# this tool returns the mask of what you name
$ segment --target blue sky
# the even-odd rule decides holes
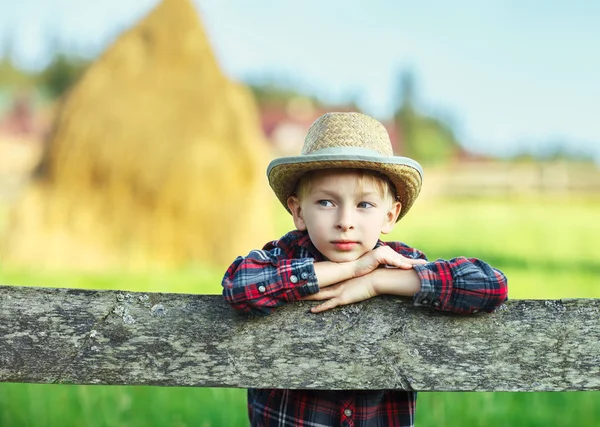
[[[223,69],[233,78],[240,80],[251,76],[272,75],[295,82],[326,99],[337,100],[353,95],[367,112],[381,118],[389,116],[397,100],[399,70],[409,68],[417,75],[417,98],[422,109],[448,119],[465,145],[479,151],[510,154],[520,143],[533,148],[568,140],[573,149],[592,151],[600,158],[600,18],[600,2],[589,0],[570,2],[556,0],[456,1],[368,1],[306,0],[301,2],[256,0],[194,0]],[[10,38],[19,61],[32,66],[43,63],[52,36],[80,50],[99,52],[124,29],[148,12],[159,0],[18,0],[4,3],[0,8],[0,40]]]

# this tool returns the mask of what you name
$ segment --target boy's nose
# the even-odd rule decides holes
[[[353,223],[352,217],[352,213],[348,210],[343,208],[340,212],[336,226],[336,228],[342,231],[346,231],[354,228]]]

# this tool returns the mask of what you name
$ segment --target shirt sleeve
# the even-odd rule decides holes
[[[222,281],[224,299],[234,308],[241,311],[266,314],[270,313],[276,308],[288,302],[296,301],[304,297],[318,292],[319,288],[314,269],[314,258],[302,258],[294,259],[277,245],[272,245],[271,249],[254,250],[245,257],[238,257],[227,270]]]
[[[459,257],[448,261],[440,260],[422,265],[413,266],[421,280],[421,291],[414,296],[414,305],[431,306],[439,310],[465,314],[476,313],[480,311],[492,312],[507,300],[507,279],[503,273],[480,260],[472,258]]]
[[[508,299],[507,278],[501,271],[478,259],[462,257],[458,257],[447,261],[439,259],[425,264],[412,266],[421,279],[421,291],[416,294],[413,299],[415,306],[429,306],[438,310],[465,314],[476,313],[480,311],[492,312]],[[393,248],[405,256],[417,259],[427,259],[423,253],[415,249],[401,245]]]

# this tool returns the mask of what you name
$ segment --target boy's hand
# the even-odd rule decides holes
[[[399,254],[388,246],[381,246],[366,253],[355,261],[354,270],[354,277],[364,276],[377,268],[381,265],[386,265],[403,269],[412,269],[412,266],[416,264],[426,264],[427,261],[420,259],[415,259],[407,258]]]
[[[417,272],[412,269],[405,269],[391,268],[389,269],[377,269],[362,276],[346,280],[321,289],[318,293],[302,298],[304,300],[322,301],[328,300],[322,304],[311,308],[311,312],[317,313],[331,309],[338,306],[359,302],[373,297],[378,295],[385,294],[403,296],[412,296],[421,290],[421,280]]]
[[[301,299],[306,300],[314,300],[318,301],[327,300],[326,302],[310,309],[312,313],[317,313],[325,311],[341,305],[345,305],[369,299],[377,295],[374,288],[371,274],[367,274],[356,278],[350,279],[322,289],[317,293]]]

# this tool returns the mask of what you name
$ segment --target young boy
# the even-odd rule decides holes
[[[378,121],[360,113],[328,113],[316,120],[309,130],[300,156],[275,159],[267,169],[269,182],[277,197],[292,215],[296,230],[243,257],[238,257],[228,269],[222,282],[224,298],[235,308],[242,311],[267,313],[288,302],[303,300],[324,301],[310,310],[315,313],[385,294],[412,296],[415,305],[459,313],[491,312],[507,299],[507,281],[503,274],[480,260],[461,257],[446,261],[428,262],[423,253],[400,242],[382,242],[378,237],[392,230],[397,220],[406,215],[420,191],[423,173],[419,164],[411,159],[394,156],[387,131]],[[396,390],[360,391],[262,390],[250,389],[247,395],[251,426],[413,426],[417,393]]]

